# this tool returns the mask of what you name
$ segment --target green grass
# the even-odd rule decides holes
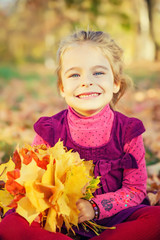
[[[145,70],[142,69],[142,70],[135,71],[131,70],[127,70],[126,72],[133,80],[136,86],[141,85],[141,83],[147,83],[145,87],[144,84],[143,85],[143,88],[151,88],[159,86],[159,77],[160,73],[159,71],[155,72],[148,71],[147,69]]]
[[[12,156],[16,146],[16,143],[10,144],[8,144],[8,143],[4,141],[0,141],[0,152],[3,152],[4,154],[1,160],[3,161],[1,162],[0,163],[0,164],[9,161],[10,157]]]
[[[42,80],[43,76],[41,76],[38,72],[34,72],[28,71],[28,73],[21,73],[18,68],[19,67],[7,65],[1,65],[0,68],[0,79],[6,82],[8,82],[12,79],[19,79],[30,82],[33,81],[37,81]],[[56,78],[57,77],[50,75],[48,75],[44,77],[48,80],[50,81],[48,82],[54,82]]]
[[[7,80],[9,80],[13,78],[19,78],[21,77],[19,72],[14,68],[6,66],[0,66],[0,78]]]
[[[147,166],[155,164],[159,162],[160,162],[160,158],[158,158],[154,152],[146,146],[145,147],[146,153],[145,158]]]

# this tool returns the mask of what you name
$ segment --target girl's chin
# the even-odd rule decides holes
[[[99,108],[101,109],[91,109],[87,110],[83,111],[85,110],[82,111],[78,109],[76,111],[74,108],[75,112],[77,112],[79,115],[87,117],[95,115],[100,112],[103,108]]]

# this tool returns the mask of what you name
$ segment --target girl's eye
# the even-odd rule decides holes
[[[78,74],[73,74],[69,76],[70,78],[73,77],[73,78],[76,77],[74,78],[81,76]]]
[[[103,72],[96,72],[92,75],[98,76],[99,75],[103,75],[105,73]]]

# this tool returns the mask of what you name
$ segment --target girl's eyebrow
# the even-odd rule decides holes
[[[93,67],[92,66],[92,70],[94,70],[98,68],[101,68],[105,70],[108,70],[108,67],[101,65],[97,65]]]
[[[108,67],[101,65],[96,65],[94,66],[90,69],[94,70],[98,68],[105,69],[103,70],[108,70]],[[76,67],[72,67],[66,70],[64,74],[66,74],[70,71],[75,70],[80,70],[80,68],[75,66]]]
[[[67,69],[64,74],[66,74],[70,71],[75,70],[79,70],[79,67],[72,67],[68,69]]]

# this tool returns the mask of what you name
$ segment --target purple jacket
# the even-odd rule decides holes
[[[94,172],[95,176],[101,176],[101,187],[95,192],[95,196],[101,194],[109,192],[114,192],[122,187],[123,169],[138,168],[137,161],[131,154],[123,152],[123,148],[125,144],[141,134],[145,131],[144,127],[141,121],[135,118],[130,118],[118,112],[114,111],[114,118],[113,125],[109,142],[99,147],[83,147],[74,142],[71,137],[67,120],[67,114],[68,110],[64,110],[59,113],[51,117],[42,117],[35,123],[34,128],[37,134],[43,138],[50,146],[54,146],[57,141],[61,139],[68,150],[73,149],[79,153],[81,158],[88,160],[92,160],[95,165]],[[145,199],[142,204],[137,206],[128,208],[111,217],[97,221],[98,224],[109,226],[112,226],[121,222],[122,222],[129,216],[137,209],[145,206],[144,204],[149,205],[149,201]],[[94,236],[94,234],[81,231],[79,233],[85,236]]]

